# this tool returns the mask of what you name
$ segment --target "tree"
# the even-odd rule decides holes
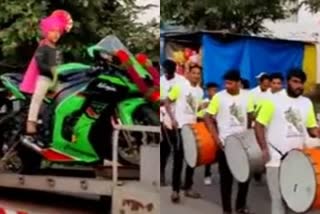
[[[263,21],[266,19],[270,19],[274,21],[280,19],[285,18],[287,10],[282,5],[283,0],[222,0],[203,0],[199,1],[189,0],[161,0],[161,20],[168,21],[172,21],[176,24],[181,25],[190,26],[196,29],[219,30],[228,30],[235,33],[256,33],[266,30],[263,26]]]
[[[97,0],[93,1],[85,0],[70,1],[64,0],[57,0],[53,1],[45,0],[2,0],[0,4],[1,11],[0,16],[0,39],[1,51],[0,57],[2,64],[25,65],[30,59],[37,45],[39,39],[38,26],[40,19],[50,14],[54,9],[64,9],[70,12],[74,20],[74,27],[71,33],[64,35],[60,43],[64,51],[65,61],[82,61],[86,59],[86,53],[85,49],[90,45],[96,44],[100,39],[109,34],[115,34],[126,44],[133,53],[140,51],[146,52],[152,57],[159,56],[159,41],[158,37],[154,32],[160,25],[154,21],[144,24],[135,22],[139,13],[154,5],[149,5],[145,7],[139,7],[135,4],[135,0],[124,0],[120,1],[108,0]]]

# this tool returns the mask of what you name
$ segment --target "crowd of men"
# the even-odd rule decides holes
[[[196,123],[200,120],[204,121],[212,137],[220,148],[217,155],[217,161],[220,178],[220,190],[222,202],[222,214],[229,214],[233,213],[231,200],[233,177],[228,166],[224,150],[226,137],[249,129],[254,128],[257,140],[263,154],[263,158],[265,162],[267,182],[271,199],[271,206],[272,214],[284,214],[288,212],[286,207],[281,197],[279,183],[279,169],[282,155],[295,148],[303,148],[307,134],[312,137],[320,137],[313,106],[310,100],[303,96],[304,85],[307,77],[301,69],[292,68],[284,78],[281,73],[266,74],[262,73],[258,76],[259,84],[256,88],[250,90],[248,81],[241,78],[240,70],[229,70],[223,75],[224,85],[220,86],[215,83],[208,83],[205,88],[206,94],[200,86],[202,68],[198,64],[191,65],[183,76],[176,73],[176,64],[171,60],[165,60],[162,65],[163,73],[161,80],[161,127],[163,135],[163,142],[161,142],[161,184],[166,186],[166,164],[171,151],[173,152],[172,190],[171,199],[173,203],[180,203],[180,190],[183,189],[186,197],[197,199],[202,196],[192,188],[194,169],[187,165],[183,186],[180,181],[184,163],[183,140],[181,136],[181,130],[183,126]],[[235,202],[236,214],[248,214],[252,213],[247,206],[247,198],[250,180],[244,183],[239,183],[238,194]],[[211,166],[207,165],[205,169],[205,184],[211,184]],[[231,106],[237,109],[238,115],[236,116],[230,111]],[[285,114],[289,113],[295,120],[295,125]],[[256,175],[255,179],[260,180],[262,175]]]

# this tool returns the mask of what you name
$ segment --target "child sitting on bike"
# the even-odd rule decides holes
[[[37,65],[37,63],[34,56],[33,56],[24,75],[23,80],[20,85],[20,90],[25,93],[31,95],[34,93],[35,87],[39,73],[39,69]],[[50,17],[54,17],[58,19],[63,24],[64,28],[64,33],[69,33],[73,26],[73,21],[71,16],[67,11],[63,10],[55,10],[50,16]],[[44,40],[39,41],[39,46],[41,46]]]
[[[25,143],[36,143],[40,146],[44,146],[41,143],[36,141],[35,136],[37,133],[37,127],[38,117],[42,103],[47,93],[50,88],[54,88],[57,82],[57,77],[55,69],[57,65],[61,63],[61,58],[58,50],[56,46],[57,43],[65,29],[65,25],[59,18],[54,16],[50,16],[42,20],[40,24],[40,28],[42,35],[45,38],[41,42],[35,53],[34,59],[39,71],[39,75],[36,80],[35,88],[32,96],[26,127],[26,134],[22,141]]]

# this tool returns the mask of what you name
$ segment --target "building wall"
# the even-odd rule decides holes
[[[311,41],[320,41],[320,13],[316,14],[312,14],[305,8],[307,7],[302,7],[297,14],[292,14],[292,16],[287,19],[276,22],[268,21],[265,22],[264,26],[270,30],[270,34],[277,37],[288,39],[300,40]]]
[[[153,4],[157,6],[158,7],[154,7],[146,11],[138,17],[138,21],[143,23],[147,23],[147,22],[152,20],[154,17],[159,23],[160,21],[160,0],[137,0],[137,5],[144,6],[144,5]]]

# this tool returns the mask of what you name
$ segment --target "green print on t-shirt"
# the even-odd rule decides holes
[[[302,119],[300,115],[298,110],[294,110],[291,106],[289,109],[285,111],[285,117],[286,121],[294,127],[299,133],[299,134],[303,134],[303,129],[304,131],[302,124]]]
[[[192,112],[196,112],[197,106],[196,100],[194,96],[193,97],[192,93],[189,93],[186,97],[186,101],[192,111]]]
[[[236,103],[233,103],[229,108],[230,114],[237,120],[239,124],[237,125],[240,125],[244,123],[244,117],[241,110],[241,107],[236,105]]]

